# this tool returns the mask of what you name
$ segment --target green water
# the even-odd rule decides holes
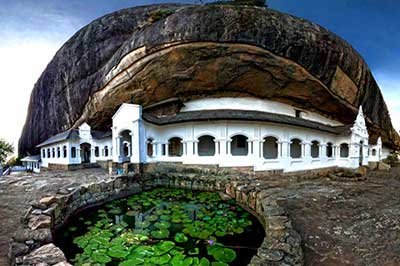
[[[71,262],[75,265],[117,265],[121,266],[148,265],[165,265],[180,266],[199,265],[203,266],[246,265],[257,250],[264,236],[262,227],[255,218],[232,201],[223,201],[217,193],[207,192],[194,192],[189,190],[158,188],[153,190],[134,195],[123,199],[115,200],[100,207],[87,211],[71,220],[67,225],[56,232],[56,244],[62,248]]]

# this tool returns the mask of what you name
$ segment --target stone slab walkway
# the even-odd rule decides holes
[[[17,231],[23,229],[21,219],[32,203],[36,202],[45,196],[54,194],[59,188],[78,186],[81,184],[93,182],[108,178],[107,173],[101,169],[97,168],[95,169],[86,169],[79,171],[72,171],[68,172],[58,171],[50,171],[39,174],[24,174],[12,175],[0,178],[0,266],[4,266],[8,265],[7,253],[8,253],[10,237]]]

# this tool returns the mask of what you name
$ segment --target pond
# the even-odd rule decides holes
[[[247,265],[256,253],[265,235],[263,227],[256,218],[237,205],[234,200],[222,200],[218,193],[210,192],[202,192],[180,189],[157,188],[152,190],[144,192],[125,198],[112,201],[101,206],[88,209],[73,217],[63,226],[57,229],[55,233],[55,242],[65,253],[69,261],[76,265],[113,265],[123,266],[146,265],[165,265],[180,266],[199,265],[204,266]]]

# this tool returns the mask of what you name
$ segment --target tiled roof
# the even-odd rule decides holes
[[[32,156],[27,156],[21,159],[21,161],[28,161],[39,162],[41,159],[40,155],[36,155]]]
[[[157,117],[148,113],[143,113],[143,119],[150,123],[158,125],[164,125],[196,121],[210,121],[219,120],[248,121],[269,122],[289,125],[303,127],[322,131],[338,135],[347,134],[347,132],[350,127],[349,125],[341,126],[332,126],[296,117],[266,112],[256,111],[232,110],[204,110],[198,111],[182,112],[172,116]]]
[[[75,129],[71,129],[64,132],[55,135],[51,137],[45,141],[36,146],[38,148],[59,142],[72,139],[79,139],[79,130]],[[112,135],[112,131],[103,131],[91,130],[92,137],[95,139],[102,139],[113,136]]]

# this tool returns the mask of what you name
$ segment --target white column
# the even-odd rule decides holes
[[[219,139],[218,141],[219,143],[220,151],[219,155],[222,157],[227,155],[228,154],[227,145],[227,140],[225,139]]]
[[[95,149],[92,144],[91,148],[90,157],[90,161],[91,163],[95,163],[96,162],[95,153]]]
[[[81,164],[82,162],[81,154],[81,150],[80,147],[77,147],[76,150],[76,157],[78,164]]]
[[[232,140],[230,139],[226,141],[227,145],[227,156],[232,156],[231,151],[231,144]]]
[[[194,149],[192,140],[188,139],[185,140],[183,140],[184,153],[184,157],[185,155],[188,159],[188,157],[192,157],[194,153]]]
[[[302,145],[304,157],[303,156],[303,161],[305,165],[306,168],[308,168],[311,164],[312,159],[311,154],[311,147],[312,143],[308,142],[303,142]]]
[[[261,141],[258,139],[254,139],[252,143],[253,143],[253,157],[256,159],[262,158],[263,156],[263,152],[262,154],[263,148],[263,147],[262,143],[264,142],[263,140]]]
[[[198,153],[198,145],[199,141],[197,140],[195,140],[193,141],[194,145],[194,156],[198,157],[199,156]]]
[[[165,156],[168,157],[169,155],[169,143],[166,143],[165,146]]]
[[[157,150],[157,146],[154,142],[154,139],[152,143],[152,148],[153,152],[152,157],[156,157],[158,154]]]
[[[219,147],[219,141],[215,140],[214,139],[215,149],[215,156],[218,156],[220,154]]]
[[[278,156],[277,156],[279,159],[282,158],[282,142],[278,141],[277,143],[278,145]]]

